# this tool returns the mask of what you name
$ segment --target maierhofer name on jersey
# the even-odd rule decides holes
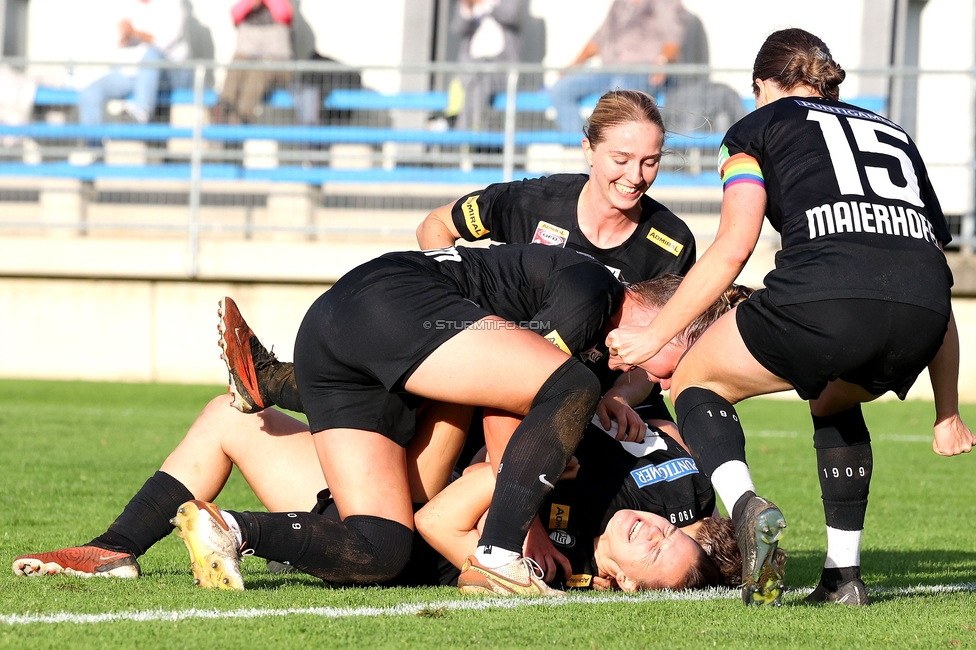
[[[897,206],[854,201],[841,201],[832,204],[828,203],[806,210],[810,239],[838,233],[872,233],[923,239],[938,246],[938,241],[928,217],[910,208]]]

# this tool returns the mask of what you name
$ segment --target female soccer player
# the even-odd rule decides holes
[[[488,238],[499,243],[534,243],[580,250],[607,266],[622,281],[635,283],[667,274],[686,274],[696,259],[695,239],[685,223],[646,193],[657,177],[665,135],[663,119],[653,99],[645,93],[626,89],[605,93],[589,118],[582,144],[590,174],[558,174],[547,177],[492,185],[468,194],[431,212],[416,232],[421,249],[436,249],[454,245],[459,238],[472,241]],[[290,364],[278,362],[265,350],[259,347],[253,352],[254,382],[237,387],[236,408],[250,413],[274,404],[299,412],[303,410]],[[622,436],[644,424],[617,399],[603,401],[598,412],[605,427],[614,419]],[[652,423],[676,435],[677,431],[659,390],[655,387],[645,403],[656,408],[643,411]],[[643,377],[600,372],[604,394],[615,386],[619,392],[636,391]]]
[[[619,443],[593,421],[573,455],[580,461],[574,477],[558,481],[539,512],[547,535],[568,560],[553,571],[555,582],[574,588],[619,588],[626,591],[693,588],[726,584],[737,587],[742,565],[730,521],[713,518],[715,493],[684,449],[660,430],[651,430],[641,443]],[[416,514],[416,527],[433,548],[457,567],[461,567],[478,540],[477,524],[489,507],[495,475],[488,462],[471,467]]]
[[[736,277],[756,244],[765,215],[782,236],[782,249],[763,289],[716,323],[687,355],[673,377],[671,390],[681,435],[727,507],[731,507],[742,556],[745,603],[780,603],[781,575],[768,563],[786,524],[775,505],[757,496],[745,459],[743,431],[733,404],[748,397],[794,388],[810,404],[828,537],[827,557],[819,584],[808,601],[868,604],[859,568],[859,550],[872,468],[870,438],[859,406],[891,389],[903,399],[919,373],[928,365],[936,400],[935,451],[946,456],[970,451],[975,438],[960,418],[957,405],[958,338],[950,304],[951,275],[941,248],[951,237],[919,152],[903,129],[880,115],[838,101],[838,87],[846,75],[822,40],[800,29],[787,29],[770,34],[756,57],[753,73],[757,110],[734,125],[724,138],[719,167],[725,186],[721,220],[715,242],[687,275],[675,296],[648,327],[615,329],[606,340],[609,347],[631,365],[644,363]]]

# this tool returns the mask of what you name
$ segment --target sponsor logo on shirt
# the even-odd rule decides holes
[[[883,117],[870,112],[858,109],[832,106],[795,99],[796,103],[801,106],[815,110],[852,117],[871,120],[883,123],[900,130],[898,125]]]
[[[572,355],[572,353],[559,334],[557,330],[554,330],[549,333],[544,335],[544,338],[548,341],[567,354]]]
[[[666,481],[671,482],[683,476],[700,473],[693,459],[689,458],[679,458],[657,465],[650,465],[630,472],[639,488]]]
[[[543,221],[540,221],[530,243],[564,247],[569,237],[569,231]]]
[[[570,548],[575,545],[575,538],[570,534],[563,530],[554,530],[548,535],[554,544],[559,545],[563,547]]]
[[[572,588],[590,588],[592,581],[592,575],[582,574],[575,574],[566,580],[566,586]]]
[[[562,530],[567,528],[569,519],[570,507],[566,505],[553,503],[551,506],[550,516],[548,528],[550,531],[557,530]]]
[[[480,210],[477,201],[480,195],[474,195],[465,200],[461,207],[464,220],[470,232],[474,237],[479,238],[489,233],[489,229],[485,228],[480,215]]]
[[[652,228],[647,235],[647,239],[656,244],[676,257],[682,252],[684,245],[674,240],[668,236],[662,233],[655,228]]]

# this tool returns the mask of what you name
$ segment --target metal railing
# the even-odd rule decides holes
[[[67,179],[81,183],[81,203],[111,203],[110,193],[95,191],[107,183],[131,187],[145,196],[156,185],[185,184],[187,213],[184,223],[89,218],[83,206],[82,223],[0,218],[0,228],[185,231],[190,253],[189,276],[196,276],[201,235],[217,233],[288,233],[314,236],[357,229],[303,214],[256,223],[248,216],[238,223],[212,217],[219,183],[234,181],[227,194],[239,194],[248,183],[287,186],[304,198],[298,212],[325,210],[321,187],[350,187],[349,193],[372,195],[393,191],[391,209],[398,209],[395,192],[433,195],[450,201],[443,187],[477,187],[493,182],[564,171],[585,171],[578,129],[568,130],[545,86],[560,78],[580,78],[594,69],[557,69],[538,65],[460,64],[359,67],[312,61],[265,63],[190,61],[178,67],[164,62],[143,65],[164,70],[192,70],[192,86],[162,90],[149,124],[125,122],[125,99],[105,102],[105,113],[81,122],[90,95],[66,86],[108,71],[112,63],[7,59],[0,62],[27,73],[40,87],[22,125],[1,125],[0,184],[12,191],[37,179]],[[973,126],[976,70],[849,69],[844,98],[898,120],[909,100],[919,122],[912,127],[933,177],[964,179],[946,205],[961,251],[970,252],[976,243],[973,194],[976,187]],[[714,156],[726,127],[748,110],[749,71],[694,65],[614,68],[612,72],[639,78],[666,71],[670,83],[656,89],[669,134],[661,175],[651,193],[675,191],[700,214],[717,211]],[[940,105],[963,105],[958,133],[934,135],[916,98],[902,98],[897,106],[889,103],[891,87],[903,78],[913,78],[918,86],[952,83],[958,102],[941,95]],[[580,93],[576,111],[584,117],[601,89]],[[232,79],[239,89],[260,84],[259,92],[227,94]],[[470,82],[465,104],[458,108],[456,88]],[[480,82],[484,99],[474,105]],[[702,199],[687,198],[699,188]],[[294,185],[314,188],[309,195]]]

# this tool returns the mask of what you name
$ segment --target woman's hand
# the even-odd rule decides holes
[[[944,456],[952,456],[970,452],[976,443],[976,439],[970,429],[957,413],[952,416],[937,422],[934,427],[933,451],[937,454]]]
[[[640,417],[628,403],[611,388],[601,400],[597,407],[596,413],[603,428],[609,432],[614,420],[617,424],[617,429],[615,437],[617,441],[633,442],[642,443],[647,431],[647,426]]]
[[[608,335],[606,341],[610,356],[610,368],[616,369],[622,366],[630,366],[635,367],[646,361],[659,352],[663,345],[655,346],[649,335],[648,327],[624,326],[613,330]]]
[[[557,567],[561,568],[565,577],[569,578],[572,574],[572,568],[567,558],[561,553],[555,549],[549,537],[538,516],[536,516],[526,537],[523,550],[523,555],[536,561],[544,572],[543,580],[549,582],[555,579]]]

